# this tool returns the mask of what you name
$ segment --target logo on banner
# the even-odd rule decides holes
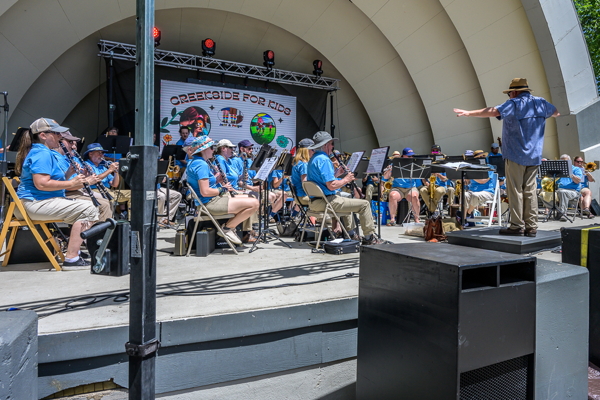
[[[227,107],[220,110],[219,114],[219,118],[221,122],[220,126],[225,127],[233,127],[240,128],[242,127],[241,123],[243,120],[243,115],[240,109],[231,107]]]
[[[203,108],[196,106],[191,106],[179,112],[174,107],[171,111],[171,118],[165,116],[161,122],[161,133],[167,133],[171,132],[166,128],[170,125],[176,125],[189,127],[191,135],[195,137],[208,135],[211,129],[211,120],[209,115]]]
[[[265,113],[259,113],[254,116],[251,121],[250,126],[251,135],[255,142],[261,145],[268,144],[274,140],[276,133],[276,126],[275,122],[271,116]]]

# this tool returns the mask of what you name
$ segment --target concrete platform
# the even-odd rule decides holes
[[[245,248],[237,257],[229,251],[217,250],[208,257],[177,257],[157,251],[157,313],[159,338],[163,345],[157,361],[157,393],[166,393],[248,379],[331,364],[356,365],[344,361],[356,357],[356,331],[358,280],[358,254],[336,256],[311,253],[311,247],[285,239],[294,248],[290,249],[277,242],[270,242],[251,254]],[[87,270],[55,272],[47,263],[13,265],[0,269],[0,311],[12,307],[35,310],[39,316],[39,396],[43,397],[70,387],[113,379],[117,385],[127,386],[127,358],[124,353],[124,344],[128,339],[128,276],[116,277],[93,275]],[[382,226],[382,237],[395,243],[422,242],[422,238],[404,236],[402,227]],[[173,249],[175,230],[162,230],[158,235],[158,249],[169,250]],[[540,230],[558,230],[561,226],[589,225],[592,221],[585,219],[572,224],[553,221],[540,225]],[[240,367],[225,375],[218,372],[220,367],[233,360]],[[535,256],[560,262],[560,254],[543,252]]]
[[[500,227],[487,227],[485,228],[470,228],[460,231],[451,232],[447,234],[448,239],[448,243],[476,248],[492,250],[516,254],[526,254],[547,249],[551,249],[561,245],[561,236],[560,232],[554,231],[546,231],[540,230],[535,237],[515,236],[499,235]]]

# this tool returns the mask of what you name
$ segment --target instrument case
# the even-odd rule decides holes
[[[326,253],[337,255],[344,254],[353,253],[357,253],[360,251],[360,247],[361,243],[355,240],[346,239],[341,242],[326,242],[323,244],[323,248]]]

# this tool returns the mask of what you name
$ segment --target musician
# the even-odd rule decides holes
[[[379,187],[380,180],[378,176],[369,174],[364,176],[362,180],[363,186],[362,190],[365,195],[365,199],[371,203],[375,189]]]
[[[120,181],[120,176],[118,172],[119,164],[118,162],[107,162],[104,158],[104,154],[108,151],[103,149],[99,143],[93,143],[88,146],[86,152],[82,155],[83,160],[90,166],[111,195],[116,203],[122,204],[121,209],[121,217],[126,220],[125,206],[130,205],[131,195],[131,191],[118,189]],[[95,185],[91,188],[98,192],[98,190]]]
[[[596,182],[592,175],[590,171],[586,170],[584,161],[581,157],[577,156],[574,159],[574,165],[580,168],[584,174],[584,178],[581,184],[581,205],[582,215],[588,216],[588,218],[594,218],[594,215],[590,211],[590,207],[592,199],[592,194],[589,188],[589,182]]]
[[[201,201],[213,216],[228,214],[235,214],[235,216],[227,221],[222,227],[225,235],[232,243],[238,244],[242,244],[242,240],[237,235],[235,231],[236,226],[249,218],[252,214],[256,213],[259,207],[259,201],[254,198],[239,194],[234,197],[230,197],[229,193],[235,191],[231,183],[224,184],[222,178],[209,163],[214,153],[214,147],[215,143],[207,136],[202,138],[203,141],[194,153],[192,158],[188,164],[187,172],[189,185],[196,193]]]
[[[388,196],[388,203],[390,215],[387,225],[392,226],[396,225],[396,219],[398,203],[405,198],[408,200],[411,205],[416,224],[420,222],[419,214],[420,210],[419,191],[418,187],[422,185],[421,179],[412,179],[392,178],[392,168],[384,173],[382,181],[386,183],[389,179],[393,179],[392,186]],[[401,158],[412,158],[415,154],[413,150],[407,147],[403,149]]]
[[[419,190],[421,197],[424,201],[430,213],[434,213],[435,212],[440,201],[444,195],[448,194],[448,207],[452,206],[454,199],[454,193],[455,191],[445,173],[432,173],[435,177],[435,188],[432,199],[430,192],[430,180],[426,179],[422,180],[423,185]]]
[[[345,185],[354,181],[354,175],[350,172],[342,179],[335,178],[333,165],[328,155],[332,153],[335,139],[327,132],[323,131],[319,131],[312,137],[315,144],[307,148],[315,151],[308,164],[307,169],[307,180],[314,182],[320,187],[335,211],[346,212],[354,212],[358,213],[364,236],[361,240],[363,244],[370,245],[383,243],[375,233],[375,228],[371,211],[370,203],[366,200],[351,198],[346,198],[339,196],[339,190]],[[325,202],[321,199],[315,199],[310,202],[310,208],[318,212],[325,210]],[[351,227],[353,223],[353,218],[345,218],[346,226]],[[358,238],[356,234],[353,237]]]
[[[103,221],[113,217],[113,212],[111,202],[103,197],[101,193],[95,191],[91,191],[99,204],[98,208],[99,212],[99,221]],[[81,141],[81,139],[72,135],[69,131],[61,133],[61,141],[73,159],[74,155],[73,150],[77,151],[77,142]],[[70,199],[75,199],[93,202],[91,198],[87,193],[87,192],[80,188],[76,190],[67,190],[65,196]],[[70,166],[69,161],[60,146],[56,150],[60,155],[59,161],[61,164],[61,168],[66,172]],[[95,185],[98,181],[97,175],[89,175],[82,169],[80,172],[84,174],[90,187]],[[76,158],[74,159],[81,168],[80,161]],[[79,173],[76,173],[69,178],[70,180]]]
[[[82,267],[91,265],[80,257],[79,253],[82,241],[80,233],[98,220],[98,210],[91,202],[78,200],[66,199],[64,190],[75,190],[81,188],[86,181],[86,177],[80,173],[70,180],[66,179],[76,172],[71,168],[66,172],[61,169],[57,153],[50,150],[59,146],[62,132],[67,132],[68,128],[60,126],[56,121],[46,118],[40,118],[31,124],[30,131],[23,135],[17,157],[16,171],[22,178],[17,190],[17,194],[31,219],[44,221],[51,220],[62,220],[66,223],[72,225],[70,238],[63,267]],[[22,219],[17,208],[14,214]]]
[[[501,157],[502,155],[500,152],[500,148],[499,144],[495,143],[492,143],[490,152],[489,157]]]
[[[476,208],[487,203],[488,201],[492,201],[495,188],[495,183],[493,179],[493,171],[488,171],[488,177],[484,179],[475,179],[465,180],[465,184],[468,188],[465,192],[465,202],[467,206],[467,211],[466,209],[467,216],[471,215]]]
[[[314,145],[314,140],[306,138],[300,141],[297,146],[296,153],[292,162],[293,167],[291,177],[292,185],[295,191],[299,203],[304,206],[308,206],[310,201],[302,186],[302,182],[306,181],[307,177],[307,169],[308,163],[315,151],[309,148]]]
[[[557,217],[562,221],[566,221],[565,214],[566,216],[569,201],[580,197],[581,193],[582,182],[584,181],[584,173],[581,167],[573,165],[572,170],[572,175],[569,177],[565,177],[558,179],[557,184],[558,184],[556,192],[557,198],[559,203],[558,206],[559,213]],[[570,160],[570,155],[564,154],[559,158],[562,160]]]

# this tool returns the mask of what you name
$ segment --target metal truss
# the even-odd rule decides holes
[[[155,49],[154,59],[156,65],[165,66],[182,69],[196,70],[205,72],[252,79],[313,88],[331,91],[339,90],[339,79],[320,77],[313,75],[276,69],[268,71],[266,67],[223,60],[183,53]],[[98,42],[100,51],[98,56],[135,62],[136,58],[136,46],[112,41],[102,40]]]

